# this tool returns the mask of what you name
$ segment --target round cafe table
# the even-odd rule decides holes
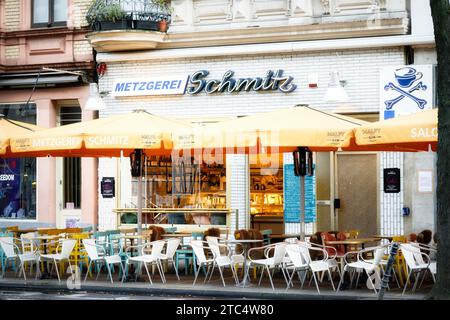
[[[245,288],[251,286],[249,277],[248,272],[247,264],[247,260],[249,245],[253,243],[261,243],[264,241],[262,240],[253,239],[245,240],[241,240],[235,239],[233,240],[227,240],[224,242],[231,244],[241,244],[243,248],[244,258],[244,266],[243,266],[245,271],[243,280],[238,284],[236,286]]]

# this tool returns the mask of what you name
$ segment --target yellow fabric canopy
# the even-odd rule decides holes
[[[35,125],[23,122],[12,120],[2,117],[0,117],[0,155],[8,155],[9,153],[10,139],[13,137],[25,134],[26,133],[36,131],[44,129]]]
[[[392,119],[371,123],[354,129],[352,134],[348,134],[349,136],[353,134],[355,138],[355,142],[358,147],[366,147],[376,149],[391,149],[389,151],[393,151],[403,149],[411,149],[411,151],[428,151],[431,145],[432,150],[436,150],[438,138],[438,130],[437,126],[438,120],[438,109],[430,109],[432,110],[423,111],[408,115],[402,116]]]
[[[177,149],[192,147],[196,149],[214,148],[219,149],[223,148],[248,150],[250,148],[256,148],[254,152],[261,151],[260,147],[273,149],[268,152],[289,152],[300,146],[308,147],[314,151],[336,151],[343,145],[350,145],[351,136],[346,134],[354,128],[369,123],[364,121],[345,116],[329,113],[305,106],[300,106],[291,108],[277,110],[220,122],[195,129],[193,134],[192,145],[186,144],[182,146],[177,145]]]
[[[39,156],[50,155],[54,156],[119,157],[123,150],[123,155],[127,156],[136,149],[143,149],[146,154],[169,154],[173,146],[173,136],[175,131],[186,132],[193,130],[191,126],[183,122],[156,116],[142,110],[137,110],[132,113],[87,121],[53,128],[17,137],[11,140],[11,148],[13,152],[33,156]]]

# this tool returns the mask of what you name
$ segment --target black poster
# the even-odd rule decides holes
[[[400,186],[400,169],[398,168],[387,168],[385,169],[384,170],[384,192],[387,193],[399,193],[401,189]]]
[[[115,195],[115,178],[113,177],[103,177],[101,183],[101,193],[104,199],[105,198],[113,198]]]

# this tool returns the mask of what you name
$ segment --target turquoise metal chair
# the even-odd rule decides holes
[[[267,230],[262,230],[261,233],[263,236],[263,244],[264,246],[267,245],[271,244],[271,239],[270,237],[272,233],[272,230],[270,229],[265,229]]]
[[[6,256],[1,247],[0,245],[0,258],[2,271],[5,270],[6,266]],[[2,230],[0,233],[0,237],[11,237],[15,236],[12,234],[14,233],[8,232],[6,228],[2,228]],[[15,261],[13,260],[11,260],[12,266],[13,271],[15,272],[16,270]]]

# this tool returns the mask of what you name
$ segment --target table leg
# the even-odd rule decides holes
[[[244,277],[242,281],[238,284],[235,286],[244,288],[246,287],[250,287],[251,285],[249,277],[249,271],[247,267],[247,256],[248,252],[247,245],[248,244],[243,245],[244,253],[244,261],[243,265],[244,269]]]

